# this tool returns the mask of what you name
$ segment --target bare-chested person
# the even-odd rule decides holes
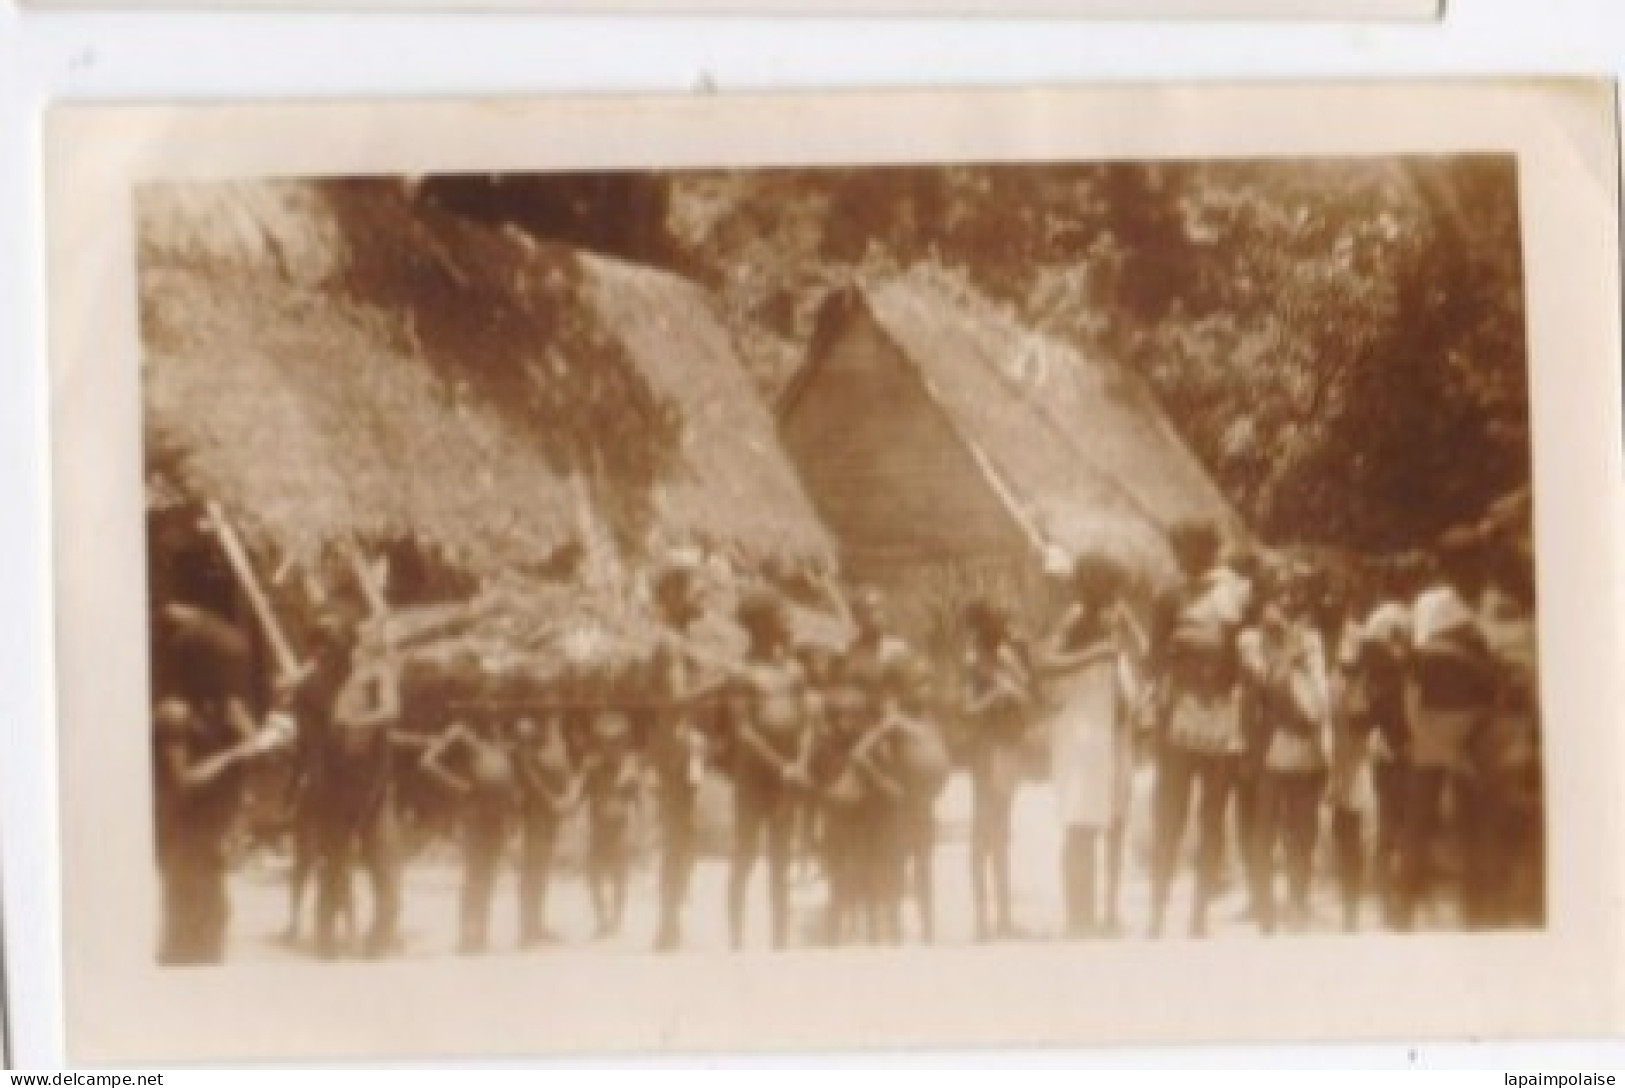
[[[803,676],[791,653],[789,626],[781,603],[761,595],[747,600],[740,606],[739,619],[750,640],[747,664],[730,700],[735,839],[728,891],[728,917],[731,943],[735,950],[743,946],[748,884],[766,838],[771,941],[774,948],[785,948],[789,933],[789,868],[792,825],[796,796],[808,784],[808,739],[804,724]]]
[[[165,965],[215,963],[223,959],[229,913],[226,888],[226,838],[242,796],[241,766],[275,747],[280,735],[256,727],[245,698],[248,644],[232,626],[203,608],[171,603],[164,610],[160,645],[161,671],[157,678],[161,694],[153,724],[157,848],[162,888],[163,926],[158,960]]]
[[[878,744],[871,763],[877,792],[885,801],[868,831],[878,842],[878,861],[871,890],[880,919],[877,937],[893,943],[902,938],[902,906],[905,895],[911,891],[918,911],[920,939],[928,943],[935,938],[934,858],[935,844],[935,805],[952,768],[944,737],[929,713],[929,677],[923,663],[900,651],[885,659],[881,685],[878,727],[873,735]]]
[[[863,897],[867,846],[872,830],[869,815],[874,806],[873,785],[859,760],[859,746],[870,724],[864,717],[867,704],[863,696],[845,677],[839,662],[834,663],[827,677],[823,694],[821,721],[813,736],[813,754],[810,764],[812,787],[819,802],[822,863],[828,889],[823,941],[835,946],[860,939],[868,932],[867,900]]]
[[[351,873],[357,855],[368,874],[372,893],[372,917],[362,950],[371,957],[386,955],[396,944],[400,905],[400,852],[394,793],[394,749],[400,743],[393,733],[401,712],[397,676],[376,627],[364,627],[355,640],[341,635],[334,644],[344,681],[335,696],[314,803],[318,809],[322,841],[317,909],[317,952],[326,959],[341,952],[335,931],[338,917],[349,910]]]
[[[519,776],[514,745],[503,733],[498,717],[493,711],[473,716],[472,723],[455,722],[426,749],[422,758],[422,768],[462,797],[464,805],[464,884],[461,897],[459,953],[472,954],[484,952],[488,946],[489,924],[496,875],[518,800]]]
[[[630,879],[632,837],[643,790],[639,762],[632,745],[632,724],[624,712],[613,707],[602,707],[594,717],[591,733],[591,749],[583,761],[582,778],[588,816],[588,829],[586,874],[595,920],[595,939],[618,937],[622,925]]]
[[[561,715],[554,714],[539,725],[533,718],[523,717],[516,725],[515,752],[521,832],[519,897],[520,941],[522,948],[551,942],[555,939],[546,923],[546,907],[555,843],[562,822],[581,799],[581,779],[566,746]]]
[[[650,700],[654,703],[649,753],[657,781],[658,820],[661,831],[659,871],[660,904],[655,950],[672,951],[681,945],[682,917],[695,858],[695,802],[706,764],[705,734],[698,719],[702,703],[722,686],[715,677],[708,677],[680,643],[702,612],[692,570],[676,564],[662,573],[653,586],[655,602],[669,642],[657,653],[652,664]]]
[[[352,655],[342,623],[332,617],[323,617],[317,624],[308,671],[299,678],[289,700],[298,727],[289,786],[291,856],[287,926],[283,937],[290,942],[298,940],[304,904],[313,878],[319,882],[322,852],[328,842],[323,833],[322,783],[331,735],[331,715],[351,667]],[[338,891],[339,900],[334,909],[337,922],[342,921],[348,937],[353,922],[350,883],[347,877]]]

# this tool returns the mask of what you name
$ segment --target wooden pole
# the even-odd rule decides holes
[[[351,541],[344,549],[348,562],[366,601],[372,618],[379,619],[386,617],[389,612],[389,607],[382,588],[374,576],[374,569],[363,555],[358,545]]]
[[[239,583],[244,592],[271,647],[279,670],[285,679],[295,679],[302,675],[303,670],[273,611],[269,600],[259,583],[245,548],[218,502],[211,500],[206,505],[206,516]]]

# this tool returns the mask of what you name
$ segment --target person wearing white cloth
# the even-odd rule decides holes
[[[1102,556],[1084,555],[1076,561],[1071,580],[1074,598],[1043,649],[1038,663],[1051,698],[1049,729],[1055,796],[1063,832],[1061,865],[1066,936],[1077,938],[1118,930],[1117,903],[1132,757],[1128,708],[1131,704],[1129,656],[1119,637],[1117,617],[1123,575],[1115,565]],[[1104,929],[1098,923],[1096,860],[1103,841],[1105,857]]]

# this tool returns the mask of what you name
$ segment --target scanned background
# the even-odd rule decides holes
[[[1579,768],[1617,762],[1616,739],[1594,727],[1552,731],[1551,776],[1575,788],[1553,790],[1553,933],[1541,938],[1435,939],[1419,944],[1317,942],[1241,951],[1256,986],[1222,1009],[1175,979],[1209,978],[1238,962],[1236,949],[1136,945],[1061,956],[1073,970],[1057,970],[1054,950],[912,960],[906,953],[874,979],[836,958],[745,959],[664,967],[639,962],[560,964],[545,984],[527,964],[419,968],[395,966],[322,974],[321,993],[360,1008],[385,979],[396,1006],[386,1018],[236,1018],[256,993],[287,984],[287,971],[177,980],[153,976],[129,910],[107,911],[115,890],[150,883],[139,821],[105,826],[73,798],[126,796],[143,813],[144,733],[100,734],[79,723],[125,719],[144,704],[139,653],[108,662],[75,635],[76,617],[112,611],[139,633],[140,580],[110,576],[140,559],[138,543],[129,554],[62,552],[63,742],[71,1040],[87,1054],[173,1053],[223,1045],[232,1053],[387,1053],[408,1040],[428,1053],[620,1048],[879,1045],[1341,1037],[1357,1022],[1361,1034],[1526,1034],[1616,1021],[1619,983],[1595,968],[1618,934],[1616,904],[1595,889],[1618,887],[1617,804]],[[781,162],[1241,153],[1457,148],[1518,150],[1523,161],[1533,350],[1544,643],[1556,661],[1546,679],[1548,720],[1593,723],[1614,637],[1608,616],[1585,615],[1586,590],[1558,571],[1598,570],[1601,534],[1555,535],[1548,526],[1596,512],[1560,483],[1607,464],[1613,447],[1559,421],[1594,409],[1571,370],[1554,377],[1548,357],[1600,378],[1618,346],[1609,324],[1613,187],[1604,97],[1595,90],[1457,88],[1311,91],[1314,109],[1285,91],[891,98],[673,104],[628,115],[612,100],[531,110],[497,106],[334,110],[320,147],[308,147],[317,126],[285,109],[251,115],[63,114],[53,144],[60,154],[88,153],[112,168],[55,160],[56,345],[61,540],[126,540],[139,519],[136,419],[103,418],[113,389],[134,405],[133,315],[120,315],[122,364],[112,373],[83,308],[129,275],[127,178],[558,164],[686,165]],[[593,127],[607,119],[648,127],[608,149],[593,146]],[[807,993],[865,997],[787,1017],[783,1001]],[[513,155],[516,133],[547,134],[542,161]],[[467,988],[494,996],[447,1013],[437,995]],[[424,135],[443,123],[460,138],[431,147]],[[1111,977],[1110,987],[1077,987],[1073,975]],[[109,679],[98,686],[75,684],[79,667]],[[570,1008],[534,1004],[566,990]],[[628,1006],[618,983],[637,986],[639,1005]],[[350,139],[336,129],[347,122],[373,139]],[[991,1009],[979,994],[1017,995]],[[1574,276],[1587,253],[1594,275]],[[929,963],[930,990],[913,970]],[[1347,982],[1327,997],[1325,977]],[[773,126],[751,124],[772,107]],[[130,1018],[133,1006],[165,1012]],[[774,145],[787,128],[802,138]]]

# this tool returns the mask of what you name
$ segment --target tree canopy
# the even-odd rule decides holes
[[[431,179],[422,192],[445,208],[683,272],[708,285],[764,392],[774,392],[803,357],[821,301],[857,273],[932,264],[1006,305],[1022,321],[1136,369],[1150,381],[1176,425],[1231,499],[1265,538],[1386,551],[1426,542],[1529,480],[1527,381],[1515,160],[1505,156],[1389,157],[1365,159],[979,165],[661,174],[531,176],[524,179]]]

